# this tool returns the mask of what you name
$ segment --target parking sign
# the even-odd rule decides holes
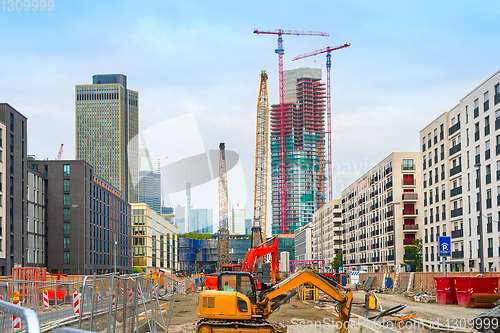
[[[439,239],[439,256],[444,257],[450,257],[451,255],[451,237],[447,236],[440,236]]]

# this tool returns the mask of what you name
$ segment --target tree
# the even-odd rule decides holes
[[[405,246],[404,265],[411,265],[411,272],[423,272],[423,262],[422,239],[414,239],[412,245]]]
[[[209,234],[199,234],[196,232],[191,232],[189,233],[182,234],[177,237],[182,238],[199,239],[211,239],[213,235]]]
[[[145,270],[141,267],[133,267],[133,273],[143,273],[144,271]]]
[[[339,250],[336,255],[334,259],[331,263],[332,269],[334,269],[336,273],[340,267],[342,267],[343,260],[342,256],[343,258],[342,250]]]

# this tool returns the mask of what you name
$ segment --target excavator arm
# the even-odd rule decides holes
[[[270,253],[272,262],[271,263],[272,282],[273,284],[277,283],[278,277],[279,262],[278,253],[278,241],[277,237],[272,237],[272,238],[256,247],[249,250],[246,254],[242,265],[241,272],[249,272],[253,274],[255,269],[255,264],[258,259]]]
[[[352,291],[350,290],[334,284],[334,282],[323,276],[308,268],[304,268],[279,283],[268,289],[261,292],[258,297],[257,303],[257,307],[259,307],[266,318],[271,314],[275,307],[270,305],[273,300],[295,288],[297,288],[304,284],[314,285],[334,299],[339,302],[338,310],[339,314],[339,321],[343,324],[339,332],[343,333],[347,332],[353,297]]]

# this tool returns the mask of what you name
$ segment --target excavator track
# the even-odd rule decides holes
[[[197,332],[200,333],[287,333],[287,328],[283,323],[273,324],[265,320],[236,321],[228,320],[200,319],[197,324]]]

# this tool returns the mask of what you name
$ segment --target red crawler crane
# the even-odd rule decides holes
[[[60,149],[57,156],[57,160],[61,160],[62,155],[63,151],[63,144],[61,144]]]
[[[284,52],[282,35],[294,35],[298,36],[302,35],[309,36],[329,36],[328,33],[308,31],[286,30],[279,29],[268,31],[263,31],[256,29],[254,29],[253,33],[260,34],[269,34],[278,35],[278,43],[277,48],[274,52],[278,54],[279,68],[279,99],[280,121],[280,175],[281,193],[280,197],[281,227],[281,233],[286,234],[287,227],[286,226],[286,194],[285,171],[285,157],[284,134],[284,116],[283,69],[283,58]]]
[[[332,200],[332,169],[331,146],[331,103],[330,80],[331,58],[331,52],[337,50],[345,48],[351,45],[350,43],[345,43],[344,45],[336,47],[329,47],[311,52],[300,55],[293,58],[292,61],[293,61],[316,55],[323,53],[327,53],[326,56],[327,82],[327,129],[328,159],[328,190],[328,201]]]

